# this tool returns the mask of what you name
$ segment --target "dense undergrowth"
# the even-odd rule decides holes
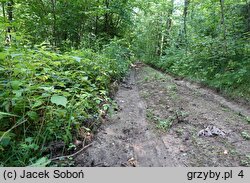
[[[82,1],[70,0],[64,1],[2,0],[0,4],[0,124],[0,166],[9,166],[46,165],[54,154],[51,151],[51,144],[63,144],[62,154],[75,147],[74,140],[82,141],[85,135],[93,132],[98,125],[98,121],[108,110],[112,106],[111,93],[111,84],[122,77],[126,72],[130,64],[130,59],[135,57],[161,70],[202,82],[219,90],[224,91],[233,96],[239,96],[244,99],[250,99],[250,33],[250,1],[240,0],[215,1],[163,0],[128,0],[124,1],[116,0],[95,1],[91,0]]]
[[[61,142],[65,143],[65,150],[70,147],[74,147],[73,140],[83,140],[78,134],[79,131],[83,132],[91,132],[97,126],[98,120],[108,109],[112,103],[110,96],[110,84],[124,75],[129,65],[129,50],[120,44],[119,41],[113,41],[103,49],[102,53],[94,53],[93,51],[84,49],[60,54],[55,52],[47,51],[45,46],[37,49],[12,48],[2,49],[0,55],[0,160],[0,166],[26,166],[39,162],[44,164],[49,163],[48,148],[50,142]]]
[[[234,98],[244,98],[250,102],[250,60],[248,54],[237,56],[227,55],[226,57],[222,55],[209,55],[205,52],[201,53],[190,53],[186,54],[184,50],[176,50],[173,52],[168,52],[166,56],[162,56],[161,58],[154,58],[156,59],[145,61],[154,67],[163,71],[171,73],[177,76],[186,77],[192,80],[197,81],[216,89],[219,91],[224,92],[225,94]]]
[[[134,30],[133,48],[138,58],[155,67],[163,71],[169,72],[175,75],[185,77],[195,81],[201,82],[234,98],[239,98],[250,101],[250,20],[250,2],[240,0],[236,2],[232,0],[222,1],[194,1],[184,0],[178,2],[174,1],[150,1],[150,11],[142,11],[136,16]]]

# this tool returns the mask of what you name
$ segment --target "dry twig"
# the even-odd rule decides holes
[[[50,159],[50,161],[60,160],[60,159],[73,157],[77,155],[78,154],[92,145],[94,144],[92,143],[91,143],[87,145],[83,147],[83,148],[76,152],[70,155],[57,157],[55,158]]]

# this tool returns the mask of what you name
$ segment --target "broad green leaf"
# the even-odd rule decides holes
[[[59,106],[60,105],[64,106],[65,108],[68,102],[66,97],[62,96],[59,96],[55,95],[51,97],[51,102]]]
[[[11,139],[15,134],[8,132],[10,133],[7,133],[0,131],[0,136],[1,142],[0,140],[0,145],[4,147],[8,146],[10,143]]]
[[[32,106],[32,108],[35,108],[40,106],[44,103],[43,102],[42,100],[37,100]]]
[[[17,97],[21,97],[22,96],[22,92],[24,91],[21,90],[14,90],[13,92],[16,96]]]
[[[4,136],[1,140],[0,142],[1,146],[5,147],[9,145],[11,140],[12,139],[8,136]]]
[[[39,115],[35,112],[34,111],[30,111],[26,114],[30,117],[29,118],[35,121],[39,119]]]
[[[18,90],[22,84],[22,82],[18,80],[14,80],[16,81],[12,81],[10,82],[11,86],[14,90]]]

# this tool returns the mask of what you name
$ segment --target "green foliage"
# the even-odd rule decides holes
[[[59,96],[55,95],[51,97],[51,102],[59,106],[60,105],[66,107],[66,106],[68,102],[67,103],[67,98],[63,96]]]
[[[102,1],[84,0],[60,0],[54,1],[38,0],[15,0],[13,6],[8,6],[8,1],[2,1],[0,15],[0,69],[0,166],[24,166],[28,165],[43,166],[48,165],[49,161],[44,155],[49,142],[62,141],[67,144],[66,150],[73,148],[72,142],[80,128],[88,132],[94,129],[97,124],[93,123],[111,107],[110,90],[110,84],[126,73],[130,63],[135,57],[163,71],[197,80],[223,91],[227,91],[232,94],[250,99],[250,33],[249,15],[250,5],[248,1],[241,0],[237,1],[228,0],[220,5],[220,1],[209,1],[195,0],[191,1],[157,0],[108,0]],[[171,125],[171,119],[164,120],[156,119],[159,128],[168,129]],[[6,159],[5,154],[11,155]]]
[[[241,166],[244,166],[249,167],[250,165],[250,155],[249,154],[245,156],[241,161]]]
[[[250,48],[249,39],[250,23],[249,25],[250,9],[249,2],[245,1],[233,1],[231,0],[225,1],[223,12],[221,9],[220,1],[203,1],[199,0],[191,1],[184,9],[184,4],[171,1],[152,1],[143,4],[147,9],[140,8],[140,10],[135,18],[135,29],[133,43],[133,49],[137,57],[154,67],[173,74],[190,78],[194,80],[200,81],[219,90],[225,91],[230,95],[239,97],[244,97],[250,99]],[[186,7],[187,13],[186,21],[184,21],[184,11]],[[226,16],[222,20],[222,13]]]
[[[38,165],[45,166],[48,162],[41,158],[45,152],[49,142],[56,141],[63,141],[68,146],[73,140],[73,135],[77,137],[77,132],[82,126],[86,129],[92,129],[100,116],[103,115],[103,111],[107,111],[111,101],[109,97],[109,89],[111,82],[120,78],[125,72],[129,64],[126,54],[130,53],[121,46],[115,51],[114,46],[120,46],[116,41],[106,46],[103,54],[98,54],[85,49],[62,54],[46,51],[45,48],[33,50],[29,49],[16,49],[13,47],[1,52],[6,56],[1,60],[0,67],[0,123],[0,161],[2,166],[15,166]],[[6,158],[5,154],[9,154],[9,158]],[[93,122],[89,124],[92,119]]]
[[[165,131],[170,129],[172,126],[172,119],[166,119],[164,120],[158,120],[157,128],[162,130],[166,130]]]
[[[134,1],[122,1],[114,0],[96,1],[88,0],[84,1],[74,0],[65,1],[61,0],[54,1],[36,0],[15,0],[10,8],[7,1],[2,1],[0,15],[0,42],[3,43],[0,49],[0,166],[46,166],[50,161],[43,155],[48,153],[49,142],[63,141],[66,145],[65,149],[73,149],[73,139],[78,138],[78,132],[82,129],[87,132],[94,131],[98,124],[98,119],[106,113],[112,104],[110,88],[112,82],[120,79],[126,72],[130,64],[131,53],[129,43],[123,38],[131,23],[132,10]],[[9,158],[4,157],[6,153],[10,154]],[[12,38],[7,41],[7,37]]]
[[[147,110],[147,117],[148,119],[156,124],[156,128],[160,130],[166,131],[170,129],[171,128],[173,123],[174,117],[170,116],[166,119],[162,119],[155,115],[152,110]]]
[[[106,57],[113,59],[114,62],[112,66],[112,70],[115,70],[119,72],[113,74],[117,75],[114,77],[119,77],[120,75],[124,75],[127,71],[128,68],[130,64],[130,62],[128,61],[133,60],[132,50],[131,52],[130,48],[130,44],[124,39],[116,40],[118,39],[113,39],[108,45],[104,46],[103,53]]]
[[[127,29],[129,28],[132,9],[131,3],[134,1],[107,0],[103,1],[84,0],[86,1],[76,0],[59,0],[53,1],[39,0],[41,1],[33,0],[15,0],[15,21],[14,25],[16,30],[23,35],[26,35],[33,45],[45,41],[45,40],[52,45],[60,48],[63,50],[67,50],[73,47],[77,47],[94,48],[99,40],[99,45],[107,44],[111,38],[118,37],[122,37]]]
[[[250,140],[250,136],[249,133],[248,133],[244,131],[244,132],[241,133],[241,135],[244,139],[249,140]]]
[[[246,119],[247,123],[250,124],[250,117],[247,116]]]

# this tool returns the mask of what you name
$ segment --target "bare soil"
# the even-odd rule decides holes
[[[250,125],[249,121],[250,113],[249,106],[243,106],[228,100],[210,90],[184,80],[178,80],[168,75],[162,73],[142,64],[138,63],[136,67],[132,69],[131,73],[120,86],[115,98],[119,108],[118,112],[112,114],[110,118],[102,125],[93,142],[93,145],[84,152],[75,158],[76,166],[93,167],[99,166],[118,167],[124,166],[145,167],[170,167],[183,166],[194,167],[209,166],[213,167],[246,166],[250,166]],[[198,132],[210,125],[215,126],[225,132],[225,136],[214,136],[210,137],[198,136]]]

